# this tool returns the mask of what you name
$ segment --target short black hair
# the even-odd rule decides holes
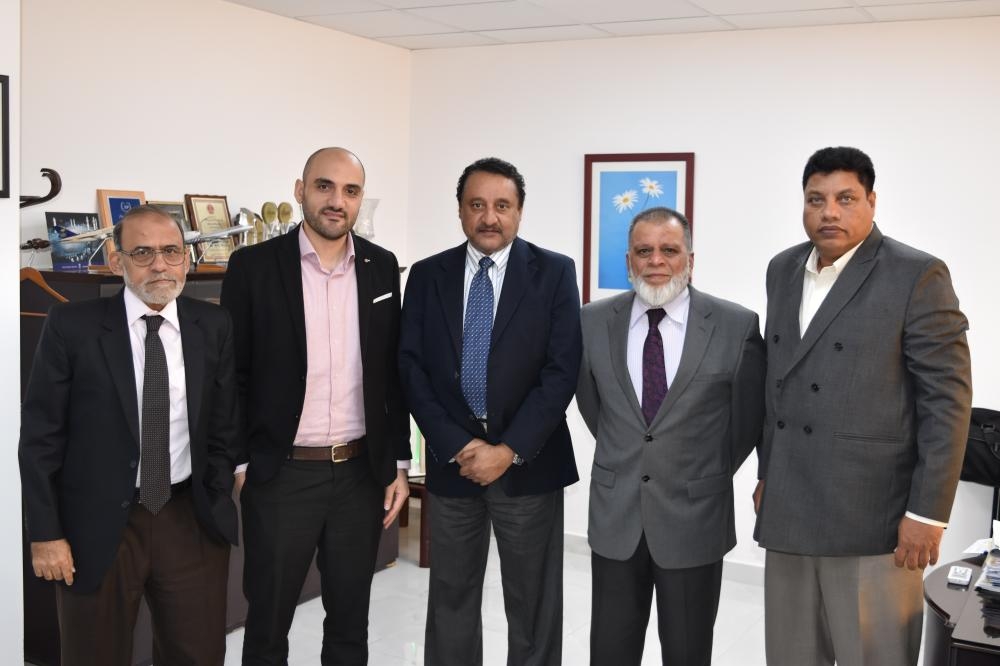
[[[873,163],[869,156],[859,149],[851,147],[828,147],[816,151],[808,160],[803,173],[802,184],[804,190],[810,177],[816,173],[829,174],[838,171],[854,173],[868,195],[872,192],[875,180],[875,173]]]
[[[457,201],[461,205],[466,182],[471,174],[475,172],[486,172],[502,176],[512,181],[515,185],[518,196],[518,209],[523,208],[525,196],[525,183],[524,179],[515,166],[508,162],[495,157],[488,157],[477,160],[465,168],[458,181],[457,188]]]
[[[651,222],[676,220],[682,228],[685,246],[688,253],[693,253],[693,239],[690,224],[686,217],[678,211],[667,207],[654,207],[645,210],[637,214],[633,219],[629,227],[628,234],[629,246],[633,231],[636,225],[641,222]]]
[[[175,224],[180,232],[182,246],[184,241],[184,230],[180,223],[162,208],[153,204],[143,204],[128,210],[113,227],[112,234],[112,239],[118,251],[122,249],[122,245],[123,223],[133,217],[150,214],[162,216]]]

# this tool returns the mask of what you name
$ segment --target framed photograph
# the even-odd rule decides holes
[[[192,229],[200,232],[203,236],[224,231],[232,227],[231,220],[226,197],[219,195],[197,195],[185,194],[185,200]],[[198,247],[203,262],[212,263],[226,263],[234,248],[234,242],[231,236],[205,242],[199,242]]]
[[[137,191],[98,189],[97,194],[99,216],[102,228],[111,228],[131,209],[137,206],[145,204],[145,196],[143,192]],[[105,245],[106,253],[116,251],[114,242],[110,237]]]
[[[79,213],[45,212],[48,239],[51,244],[52,269],[58,271],[80,271],[96,265],[106,265],[101,239],[94,238],[92,234],[101,230],[102,226],[96,213]]]
[[[192,229],[188,216],[186,207],[183,201],[174,202],[172,201],[151,201],[146,203],[157,206],[176,220],[185,231],[191,231]]]
[[[638,154],[585,154],[584,195],[584,248],[583,303],[630,289],[625,261],[628,245],[628,229],[633,218],[642,211],[656,207],[667,207],[684,213],[694,230],[693,209],[694,153],[642,153]]]
[[[9,88],[9,75],[0,75],[0,198],[10,198],[10,131],[9,126],[10,122],[9,101],[10,97]]]

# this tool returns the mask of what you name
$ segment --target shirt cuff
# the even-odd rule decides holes
[[[905,514],[905,516],[913,520],[923,523],[939,527],[946,528],[948,524],[946,522],[942,522],[923,517],[907,511]]]
[[[411,460],[407,459],[408,460],[397,460],[397,469],[408,470],[411,468]]]
[[[248,467],[248,463],[242,463],[244,464],[237,465],[234,471],[234,475],[236,474],[245,473]]]

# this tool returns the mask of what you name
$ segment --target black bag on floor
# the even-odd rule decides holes
[[[1000,412],[983,408],[972,408],[967,446],[960,479],[994,487],[993,507],[992,514],[993,519],[1000,519]]]

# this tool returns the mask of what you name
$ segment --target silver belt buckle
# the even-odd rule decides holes
[[[350,442],[340,442],[335,444],[331,445],[331,460],[334,464],[339,463],[346,462],[348,459],[344,459],[338,460],[336,458],[336,449],[347,446]]]

